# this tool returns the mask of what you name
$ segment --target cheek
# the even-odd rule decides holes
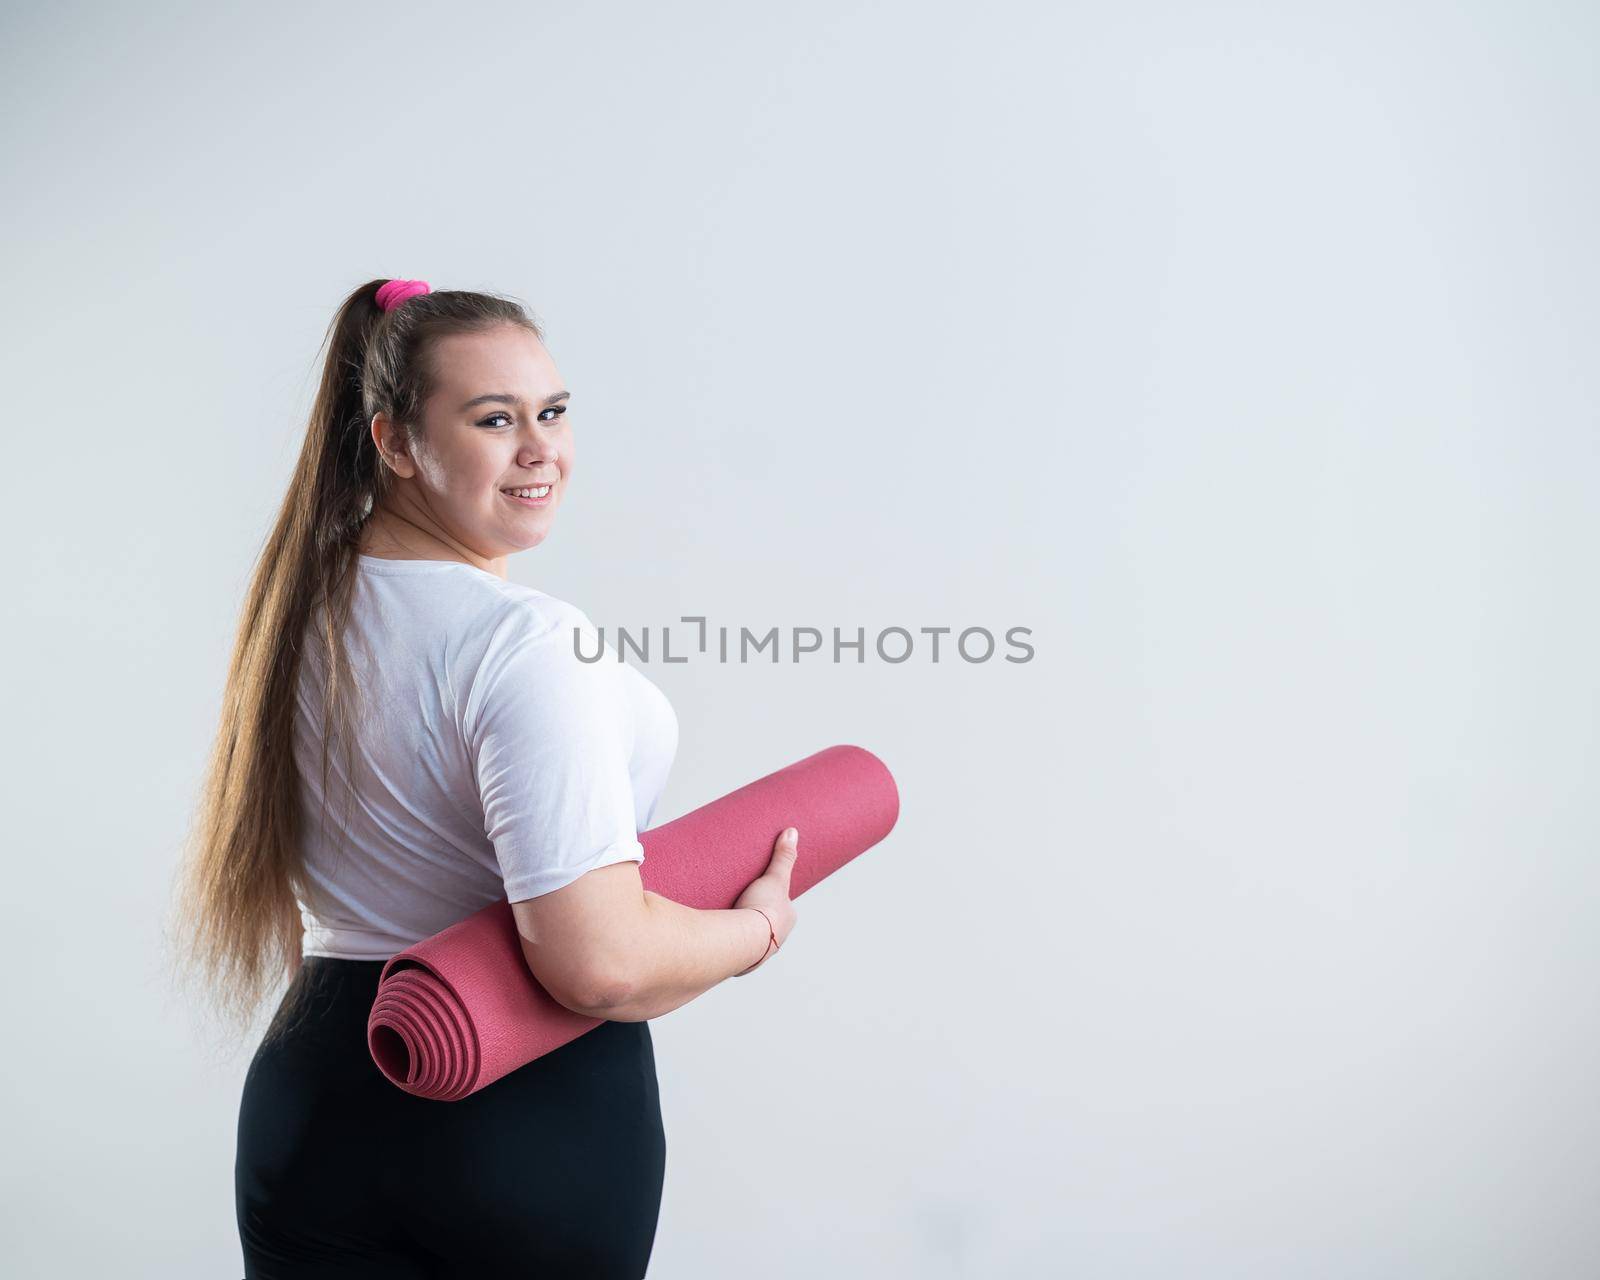
[[[465,502],[482,502],[486,491],[491,498],[495,495],[500,478],[510,469],[510,460],[500,455],[506,451],[495,448],[492,442],[486,442],[478,447],[463,451],[451,460],[447,476],[443,477],[444,489],[453,496]]]

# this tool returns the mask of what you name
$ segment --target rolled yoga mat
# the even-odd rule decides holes
[[[553,1000],[527,967],[509,901],[503,900],[394,955],[383,968],[368,1025],[368,1047],[378,1068],[398,1087],[419,1097],[456,1101],[598,1026],[602,1020],[575,1013]],[[768,866],[778,834],[791,824],[799,830],[797,860],[791,875],[791,895],[795,898],[883,839],[898,820],[899,792],[887,767],[874,754],[854,745],[833,745],[638,836],[647,854],[639,869],[645,888],[682,904],[701,909],[727,909]]]

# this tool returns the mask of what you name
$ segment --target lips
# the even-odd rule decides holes
[[[541,488],[546,488],[546,492],[539,497],[522,497],[512,490],[500,490],[510,501],[526,507],[541,507],[549,504],[553,499],[554,490],[553,486],[531,486]]]

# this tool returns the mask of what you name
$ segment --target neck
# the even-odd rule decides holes
[[[455,561],[469,564],[503,579],[507,578],[505,557],[487,559],[471,551],[446,535],[401,514],[381,508],[372,512],[362,527],[358,543],[359,553],[380,558]]]

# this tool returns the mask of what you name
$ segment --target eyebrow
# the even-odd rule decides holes
[[[461,406],[461,411],[465,411],[481,404],[493,402],[504,403],[520,406],[524,403],[520,397],[509,393],[487,393],[470,399]],[[571,392],[563,390],[546,397],[541,403],[541,407],[550,406],[570,397]]]

